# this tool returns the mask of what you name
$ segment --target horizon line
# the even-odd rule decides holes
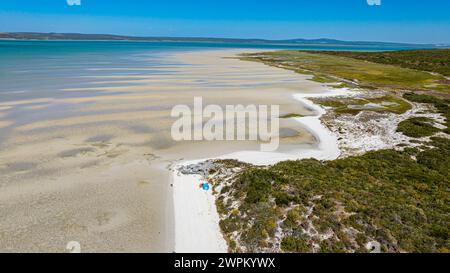
[[[0,35],[3,34],[15,34],[48,35],[75,35],[98,36],[110,36],[120,38],[124,38],[124,40],[128,40],[125,38],[140,39],[198,39],[221,40],[253,41],[252,40],[267,42],[288,42],[295,43],[295,41],[316,42],[321,40],[326,41],[330,43],[334,41],[344,43],[368,43],[400,45],[433,46],[449,46],[450,43],[420,43],[398,42],[384,41],[372,40],[374,41],[366,40],[343,40],[331,38],[292,38],[278,39],[256,38],[246,38],[224,37],[191,36],[149,36],[116,34],[104,33],[93,33],[71,32],[44,32],[22,31],[11,32],[9,31],[0,31]],[[1,40],[5,40],[5,38],[0,37]]]

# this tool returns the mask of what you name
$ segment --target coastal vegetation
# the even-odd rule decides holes
[[[391,95],[384,96],[373,98],[335,98],[331,99],[329,98],[317,99],[313,100],[320,105],[333,108],[333,111],[338,114],[356,114],[362,111],[388,112],[392,113],[401,114],[411,109],[411,104],[401,98]]]
[[[329,54],[319,52],[291,51],[283,51],[259,53],[242,54],[242,60],[258,61],[270,65],[295,71],[304,74],[309,74],[313,75],[312,80],[324,83],[343,83],[347,86],[369,89],[401,90],[422,91],[431,91],[439,93],[446,93],[450,92],[450,82],[444,75],[430,73],[405,66],[405,67],[390,64],[378,63],[345,56]],[[367,53],[358,53],[362,55]]]
[[[422,94],[418,94],[410,92],[404,94],[403,97],[411,102],[422,103],[432,104],[435,108],[438,113],[442,114],[442,115],[446,120],[445,126],[447,127],[444,131],[445,133],[450,134],[450,108],[449,103],[450,105],[450,100],[448,99],[437,98],[437,97],[430,95]]]
[[[450,248],[450,217],[449,195],[450,140],[445,138],[433,138],[431,142],[415,149],[407,149],[403,151],[385,150],[370,152],[364,155],[329,161],[305,160],[283,162],[271,167],[259,167],[246,165],[236,177],[231,185],[222,188],[217,203],[220,213],[233,212],[223,219],[220,224],[227,238],[231,241],[231,250],[235,252],[248,251],[259,251],[268,252],[276,250],[287,252],[371,252],[370,244],[379,245],[381,252],[448,252]],[[227,161],[228,168],[242,167],[241,163]]]
[[[441,130],[433,126],[433,120],[429,118],[423,117],[414,117],[403,121],[399,123],[398,128],[398,132],[402,132],[404,135],[415,138],[419,138],[424,137],[431,136],[435,134]]]
[[[383,90],[385,95],[326,99],[313,99],[317,103],[329,107],[338,115],[356,115],[364,110],[377,113],[404,114],[419,104],[425,104],[422,116],[405,115],[405,120],[398,122],[397,131],[410,138],[413,145],[402,143],[393,149],[371,151],[362,155],[345,157],[330,161],[320,161],[312,159],[282,162],[273,166],[254,166],[236,161],[216,161],[217,165],[227,170],[226,179],[221,179],[219,167],[212,171],[218,211],[221,216],[220,226],[233,252],[450,252],[450,149],[449,126],[450,114],[448,94],[450,87],[446,79],[448,64],[437,64],[441,55],[447,56],[448,50],[433,52],[427,51],[388,53],[332,52],[315,52],[287,51],[252,54],[246,54],[244,59],[256,61],[306,74],[313,75],[312,80],[343,87],[356,87],[367,90],[369,94]],[[440,115],[444,120],[436,120],[430,116]]]
[[[450,49],[436,49],[432,50],[407,50],[397,51],[375,52],[336,51],[308,51],[309,53],[324,54],[350,58],[377,63],[399,66],[405,68],[432,72],[448,76],[450,76]]]

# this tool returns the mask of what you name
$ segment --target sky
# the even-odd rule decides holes
[[[201,37],[282,39],[301,38],[325,38],[345,40],[421,43],[450,44],[450,0],[293,0],[127,0],[0,0],[0,32],[67,32],[145,36]],[[370,6],[368,2],[376,3]]]

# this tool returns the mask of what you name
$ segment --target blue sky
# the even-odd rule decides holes
[[[365,0],[199,0],[81,0],[81,6],[69,6],[66,0],[0,0],[0,31],[72,32],[93,33],[104,33],[146,36],[185,36],[281,39],[294,38],[330,38],[346,40],[357,40],[426,43],[450,43],[450,0],[381,0],[381,6],[369,6]]]

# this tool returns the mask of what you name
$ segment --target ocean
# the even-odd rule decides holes
[[[28,41],[6,40],[0,42],[0,102],[51,97],[70,97],[85,96],[86,92],[82,94],[75,92],[62,92],[62,90],[79,87],[89,87],[94,80],[96,76],[113,76],[120,80],[119,76],[134,76],[163,73],[168,74],[167,68],[177,64],[165,62],[164,55],[169,53],[210,49],[242,49],[279,50],[291,49],[306,50],[342,50],[365,51],[399,50],[406,48],[395,47],[363,46],[301,45],[303,46],[261,44],[243,44],[200,42],[142,42],[120,41]],[[96,92],[89,95],[95,96]],[[164,71],[160,71],[163,66]],[[113,87],[113,83],[108,83]]]

